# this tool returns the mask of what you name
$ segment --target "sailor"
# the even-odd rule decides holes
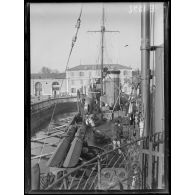
[[[113,136],[113,149],[116,149],[116,147],[120,147],[121,132],[121,128],[118,120],[115,121]],[[121,154],[121,150],[120,149],[118,150],[119,154]]]
[[[108,104],[106,102],[105,106],[106,110],[109,110],[110,109]]]
[[[118,124],[118,131],[120,143],[123,143],[123,127],[121,123],[122,123],[122,118],[120,118],[120,120]]]
[[[127,101],[124,105],[125,115],[128,115],[128,111],[129,103]]]
[[[91,127],[95,127],[95,124],[93,119],[93,115],[86,115],[86,117],[85,121],[86,125]]]
[[[144,121],[142,119],[139,123],[140,137],[144,136],[143,135]]]
[[[138,122],[138,117],[139,116],[135,115],[135,123],[137,126]]]
[[[134,123],[134,116],[132,112],[130,115],[130,125],[133,125]]]
[[[85,114],[88,114],[89,112],[89,105],[85,100],[84,109]]]
[[[90,115],[89,120],[88,120],[90,125],[92,126],[90,127],[95,127],[95,124],[93,119],[93,115]]]
[[[89,125],[89,119],[87,114],[86,117],[85,122],[88,127]]]
[[[133,140],[136,140],[136,134],[137,136],[136,131],[134,128],[133,133]]]

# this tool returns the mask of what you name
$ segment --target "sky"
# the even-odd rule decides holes
[[[88,30],[100,30],[102,14],[102,3],[75,3],[31,3],[30,8],[30,27],[31,61],[31,72],[34,73],[39,72],[43,66],[44,66],[64,72],[71,46],[73,36],[75,35],[76,29],[75,27],[82,5],[83,9],[81,19],[81,24],[76,42],[68,66],[70,68],[82,64],[95,64],[100,63],[100,47],[101,33],[89,33]],[[120,64],[131,67],[134,69],[141,67],[141,53],[140,49],[141,39],[141,14],[139,10],[141,4],[135,3],[104,3],[105,13],[105,24],[106,30],[114,30],[121,31],[118,33],[105,33],[104,63]],[[163,43],[163,7],[162,3],[155,3],[154,24],[154,45],[159,45]],[[153,32],[151,35],[153,41]]]

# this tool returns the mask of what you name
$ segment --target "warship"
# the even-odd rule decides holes
[[[77,112],[68,124],[53,129],[48,132],[46,137],[31,141],[38,141],[56,136],[61,139],[59,144],[52,143],[46,144],[44,141],[43,146],[53,145],[57,147],[53,153],[39,155],[32,158],[40,160],[31,169],[31,189],[44,191],[53,190],[72,191],[101,190],[132,190],[155,189],[165,189],[164,150],[165,146],[164,141],[164,102],[159,100],[164,97],[164,63],[163,59],[164,46],[150,46],[150,37],[150,4],[143,4],[144,11],[141,14],[141,72],[138,71],[131,83],[131,91],[130,95],[125,94],[121,91],[119,70],[112,69],[104,64],[104,35],[107,31],[104,22],[104,7],[102,11],[102,25],[100,30],[95,32],[101,32],[101,63],[99,67],[101,71],[101,78],[91,83],[87,94],[83,94],[81,90],[77,90]],[[155,52],[156,58],[156,68],[152,75],[150,68],[150,55],[151,51]],[[46,158],[47,162],[46,166],[50,169],[48,173],[41,173],[39,163],[41,158]],[[81,22],[82,10],[81,10],[76,27],[76,34],[74,37],[69,57],[76,41]],[[151,87],[150,81],[155,77],[156,81],[155,87]]]

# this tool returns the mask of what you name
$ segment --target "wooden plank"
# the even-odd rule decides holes
[[[47,134],[48,136],[55,133],[60,132],[64,131],[63,132],[68,128],[64,128],[66,129],[55,130],[57,131],[52,131]]]
[[[32,139],[31,138],[31,142],[34,142],[45,139],[52,137],[56,137],[56,136],[64,134],[66,132],[62,132],[55,135],[52,135],[40,138]]]
[[[32,160],[44,157],[48,156],[53,154],[53,152],[51,153],[44,154],[40,155],[34,156],[30,159]],[[32,153],[32,155],[33,155],[33,154]]]
[[[148,161],[148,182],[147,183],[151,190],[152,186],[152,142],[149,142],[149,146]]]
[[[45,143],[45,145],[53,147],[57,147],[59,142],[54,142],[56,143]],[[42,147],[42,145],[38,145],[40,146],[36,146],[30,149],[32,150]],[[38,142],[36,143],[44,144],[44,142]]]

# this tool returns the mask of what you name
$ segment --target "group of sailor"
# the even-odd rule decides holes
[[[144,122],[143,117],[142,119],[141,115],[138,110],[138,105],[137,107],[136,102],[134,99],[129,105],[129,110],[127,116],[128,121],[129,119],[129,135],[131,130],[132,131],[133,131],[133,135],[132,136],[128,138],[127,142],[131,140],[134,140],[143,136]],[[113,149],[117,148],[115,147],[120,147],[124,140],[123,131],[123,126],[122,121],[118,120],[116,120],[115,123],[113,135],[113,142],[112,140],[113,145]],[[121,153],[121,150],[118,150],[119,154]],[[133,126],[133,130],[132,129]],[[139,142],[138,143],[139,145]]]
[[[133,126],[133,135],[131,139],[132,140],[133,138],[133,140],[139,137],[142,137],[143,135],[144,122],[138,110],[137,100],[133,99],[129,102],[129,106],[127,115],[129,120],[129,124],[132,127],[128,130],[131,131]],[[84,111],[86,115],[85,120],[85,122],[87,126],[91,126],[93,131],[96,129],[94,129],[95,125],[94,116],[96,112],[99,112],[98,108],[97,110],[94,108],[98,107],[99,103],[99,102],[94,101],[93,102],[91,98],[87,98],[84,105]],[[122,142],[123,142],[123,125],[121,120],[120,119],[116,119],[114,124],[112,141],[113,147],[114,150],[116,147],[120,147]],[[105,104],[105,108],[109,109],[107,104],[106,106]],[[121,153],[121,150],[118,150],[119,154]]]

